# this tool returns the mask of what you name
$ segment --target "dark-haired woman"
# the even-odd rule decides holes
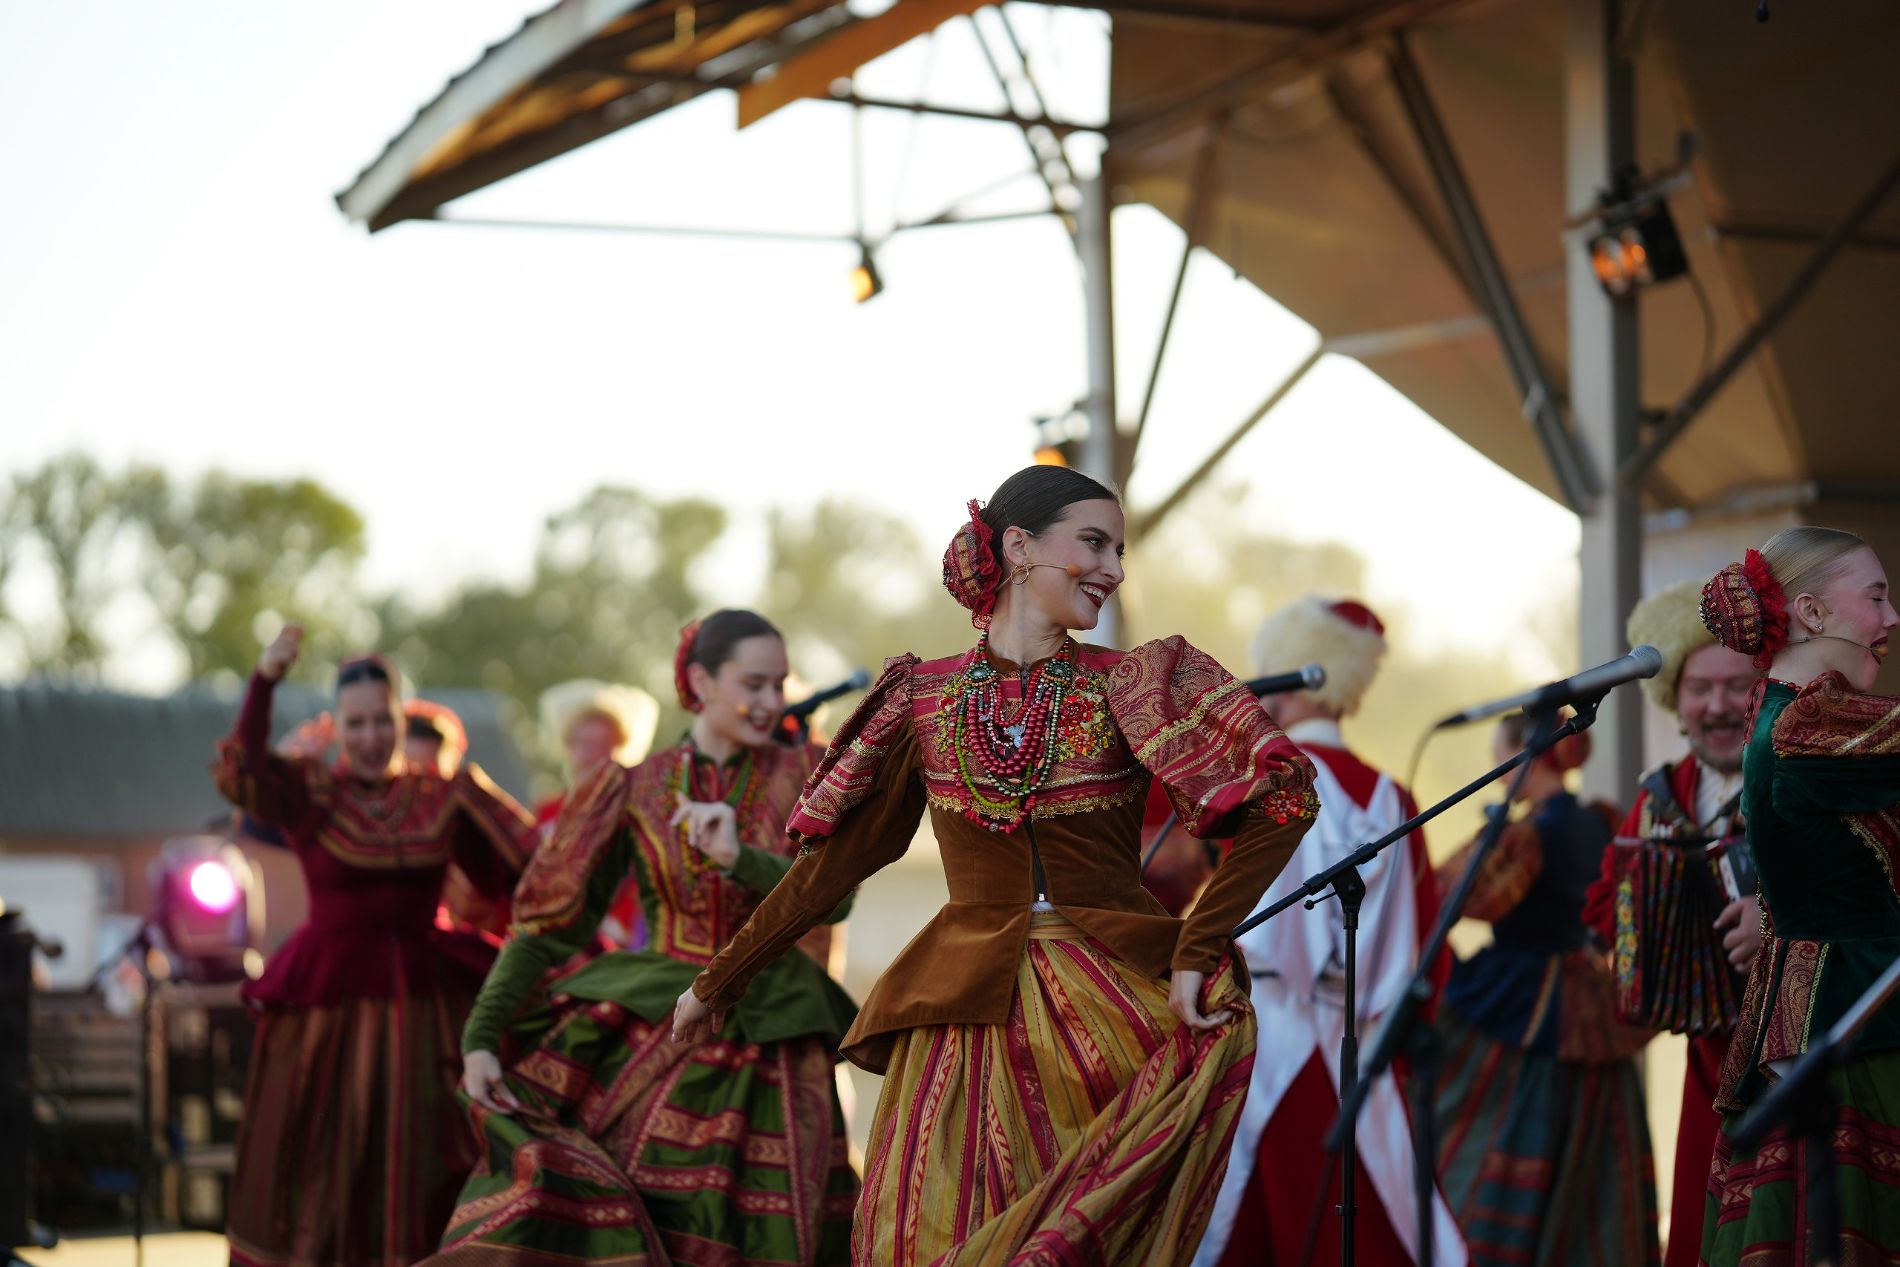
[[[944,582],[983,629],[974,648],[933,662],[898,656],[834,740],[790,819],[801,857],[781,884],[678,1002],[674,1027],[682,1041],[701,1041],[742,1015],[779,956],[864,878],[904,854],[928,805],[952,900],[886,970],[845,1043],[850,1059],[886,1077],[874,1120],[851,1261],[869,1267],[1025,1262],[1161,1267],[1191,1257],[1220,1184],[1254,1049],[1253,1019],[1227,957],[1228,936],[1285,862],[1315,810],[1311,767],[1238,682],[1178,637],[1122,652],[1078,645],[1068,631],[1091,628],[1122,579],[1123,514],[1114,494],[1073,470],[1037,466],[1011,477],[958,531],[945,557]],[[1172,917],[1140,886],[1139,833],[1145,792],[1159,778],[1195,835],[1236,837],[1229,856],[1186,921]]]
[[[842,1264],[848,1253],[850,1217],[858,1189],[834,1078],[837,1046],[857,1009],[816,963],[799,953],[777,963],[720,1041],[689,1050],[668,1041],[673,1001],[789,870],[794,849],[783,824],[820,753],[771,740],[784,706],[785,648],[777,629],[755,613],[727,609],[683,630],[676,665],[681,704],[695,715],[687,738],[630,769],[608,760],[576,786],[516,892],[513,929],[464,1031],[464,1079],[485,1152],[444,1235],[440,1262],[610,1261],[615,1263]],[[630,873],[651,935],[643,950],[609,952],[572,966]],[[524,1054],[505,1069],[496,1055],[509,1031]],[[850,902],[842,893],[824,917],[842,919]],[[536,985],[551,968],[558,971],[537,1002]]]
[[[213,774],[220,791],[237,807],[278,830],[299,861],[309,889],[309,916],[244,993],[259,1014],[230,1197],[228,1237],[233,1262],[258,1267],[334,1265],[393,1267],[428,1254],[476,1153],[455,1098],[456,1035],[481,980],[434,920],[451,863],[487,899],[504,902],[532,844],[532,818],[470,763],[450,777],[411,764],[402,755],[403,711],[396,671],[378,656],[346,662],[339,668],[334,720],[342,757],[334,767],[270,751],[272,691],[300,653],[301,629],[289,625],[262,654],[232,736],[220,744]]]
[[[1565,787],[1565,773],[1582,765],[1590,751],[1587,734],[1566,739],[1531,766],[1520,794],[1529,811],[1506,827],[1462,914],[1492,924],[1493,943],[1454,967],[1438,1020],[1444,1039],[1444,1059],[1436,1095],[1441,1185],[1475,1267],[1635,1266],[1660,1262],[1653,1164],[1641,1077],[1633,1057],[1648,1035],[1614,1024],[1612,985],[1605,957],[1588,943],[1582,916],[1585,896],[1612,836],[1613,809],[1583,803]],[[1495,758],[1501,762],[1523,747],[1527,720],[1521,715],[1506,718],[1495,734]],[[1441,887],[1448,892],[1471,857],[1469,846],[1441,869]]]
[[[1806,525],[1785,530],[1712,579],[1703,592],[1702,617],[1724,646],[1752,657],[1768,676],[1756,691],[1743,758],[1742,810],[1759,878],[1764,934],[1723,1069],[1717,1108],[1727,1114],[1714,1149],[1701,1255],[1711,1265],[1900,1262],[1900,1010],[1891,1003],[1873,1015],[1844,1060],[1827,1073],[1829,1098],[1838,1113],[1827,1158],[1810,1158],[1808,1143],[1784,1122],[1753,1152],[1740,1152],[1729,1139],[1737,1122],[1811,1042],[1819,1041],[1900,952],[1900,698],[1871,694],[1897,615],[1884,570],[1873,550],[1856,534]],[[1807,1202],[1811,1165],[1833,1166],[1842,1236],[1838,1246],[1820,1243]]]

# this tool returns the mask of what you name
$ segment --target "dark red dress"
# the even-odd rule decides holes
[[[448,779],[414,769],[372,786],[345,772],[269,751],[271,682],[254,675],[233,735],[219,746],[213,773],[220,792],[236,806],[278,829],[299,860],[309,888],[309,918],[270,959],[263,976],[244,991],[259,1016],[229,1207],[229,1241],[233,1263],[270,1267],[328,1264],[396,1267],[432,1253],[477,1148],[455,1096],[460,1064],[458,1036],[485,967],[461,939],[435,926],[445,875],[453,861],[483,896],[505,899],[531,848],[533,824],[525,811],[470,764]]]

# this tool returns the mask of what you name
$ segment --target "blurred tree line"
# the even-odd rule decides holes
[[[311,480],[256,480],[215,471],[183,481],[149,465],[110,470],[85,455],[66,455],[13,478],[0,503],[0,662],[24,677],[97,684],[116,651],[157,638],[174,657],[180,682],[246,675],[262,642],[286,619],[306,625],[309,649],[297,673],[318,684],[341,653],[376,646],[392,653],[419,690],[480,685],[518,701],[521,748],[547,759],[533,732],[536,700],[549,685],[582,676],[641,685],[663,703],[662,742],[684,723],[672,700],[671,659],[679,626],[718,605],[754,605],[784,629],[803,688],[816,687],[903,650],[939,656],[972,640],[968,618],[938,590],[938,542],[922,542],[906,521],[842,499],[768,513],[763,573],[751,592],[711,592],[704,566],[732,526],[723,507],[606,484],[544,521],[528,578],[517,583],[471,578],[433,605],[365,591],[365,521],[353,507]],[[1150,538],[1132,544],[1124,602],[1128,641],[1180,631],[1241,675],[1298,666],[1251,664],[1249,646],[1257,622],[1274,607],[1308,593],[1369,597],[1387,621],[1392,654],[1348,734],[1370,759],[1402,775],[1431,720],[1570,663],[1570,586],[1553,577],[1549,619],[1534,621],[1515,653],[1423,647],[1408,634],[1409,613],[1366,594],[1366,560],[1340,544],[1292,542],[1248,526],[1231,487],[1195,496]],[[1421,791],[1447,790],[1484,765],[1489,732],[1468,731],[1435,741],[1421,770]],[[1442,849],[1473,820],[1460,817],[1437,837]],[[38,601],[8,603],[22,589]]]

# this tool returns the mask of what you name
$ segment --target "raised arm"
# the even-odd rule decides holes
[[[233,732],[218,743],[211,771],[219,793],[236,807],[275,827],[293,829],[302,825],[313,812],[312,780],[321,774],[315,763],[284,757],[272,751],[269,742],[274,688],[297,659],[303,634],[300,625],[287,625],[262,654],[249,682]]]

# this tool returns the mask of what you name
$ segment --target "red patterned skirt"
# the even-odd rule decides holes
[[[402,1267],[432,1252],[478,1150],[454,1092],[461,1067],[457,1029],[464,1007],[437,993],[426,997],[355,999],[334,1006],[270,1009],[261,1014],[249,1073],[230,1199],[228,1234],[232,1263],[245,1267]]]

